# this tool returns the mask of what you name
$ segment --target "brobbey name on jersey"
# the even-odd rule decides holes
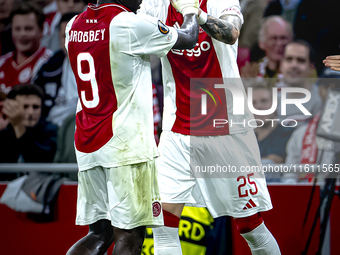
[[[101,40],[104,40],[104,36],[105,28],[104,29],[85,31],[79,31],[71,30],[70,33],[70,37],[69,42],[93,42]]]

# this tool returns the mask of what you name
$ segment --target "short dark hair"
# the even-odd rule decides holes
[[[304,40],[300,39],[296,39],[291,42],[287,44],[289,45],[292,44],[297,44],[301,45],[305,47],[309,50],[309,59],[310,63],[314,64],[315,62],[315,52],[311,44]]]
[[[35,84],[18,84],[14,86],[13,86],[11,91],[8,93],[7,98],[10,99],[15,99],[17,95],[34,95],[38,96],[42,101],[44,97],[44,93],[42,88]]]
[[[43,29],[43,27],[45,20],[45,16],[40,7],[34,2],[30,2],[23,2],[19,4],[15,5],[15,6],[11,13],[10,18],[11,22],[13,21],[13,17],[16,15],[24,15],[32,13],[34,13],[37,19],[37,23],[40,28]]]
[[[78,15],[79,13],[74,12],[71,12],[63,14],[58,25],[59,31],[61,27],[61,25],[63,22],[67,22],[71,20],[74,16]]]

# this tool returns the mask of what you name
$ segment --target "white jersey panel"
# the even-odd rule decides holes
[[[168,9],[170,2],[169,0],[143,0],[143,1],[138,12],[139,13],[144,13],[149,15],[155,17],[165,23],[166,19],[167,19]]]
[[[245,99],[244,103],[245,115],[233,115],[233,98],[231,92],[227,90],[226,92],[226,96],[230,134],[242,133],[254,128],[248,125],[248,121],[255,118],[249,110],[247,106],[247,96],[245,91],[244,86],[240,77],[239,70],[237,64],[238,40],[232,45],[226,44],[212,38],[214,48],[222,71],[222,75],[228,83],[228,78],[231,78],[230,81],[232,83],[227,85],[233,85],[242,91]],[[207,3],[207,10],[208,14],[212,16],[217,18],[221,16],[226,14],[235,15],[239,17],[243,24],[243,17],[238,0],[223,1],[213,0],[209,0]]]

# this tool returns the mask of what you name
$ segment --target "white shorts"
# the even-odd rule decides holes
[[[189,136],[169,131],[163,131],[160,141],[159,147],[160,157],[156,159],[157,166],[159,174],[158,176],[162,202],[169,203],[184,203],[189,206],[203,207],[207,207],[211,214],[214,218],[227,215],[237,218],[247,217],[253,215],[258,212],[265,211],[272,209],[272,205],[263,172],[258,173],[240,172],[247,166],[261,166],[260,154],[256,138],[253,130],[240,134],[220,136]],[[197,166],[210,166],[230,167],[238,169],[236,173],[225,172],[219,173],[206,173],[198,175],[194,172]]]
[[[152,161],[113,168],[108,168],[96,167],[78,173],[78,189],[77,208],[76,225],[89,225],[94,223],[99,220],[104,219],[110,220],[113,226],[122,229],[131,229],[140,226],[159,226],[163,225],[163,217],[157,178],[157,172],[154,159]]]

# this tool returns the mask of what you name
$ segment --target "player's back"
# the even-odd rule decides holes
[[[166,45],[154,47],[154,43],[163,44],[156,36],[156,21],[150,20],[146,17],[141,17],[131,12],[123,6],[115,4],[105,4],[100,6],[89,5],[86,11],[72,19],[66,27],[66,46],[68,50],[71,66],[76,77],[78,93],[80,101],[77,111],[75,140],[78,162],[88,154],[96,153],[96,158],[91,156],[89,160],[84,160],[84,164],[89,167],[98,162],[111,167],[142,162],[152,159],[157,155],[153,134],[152,109],[152,91],[149,53],[165,55],[172,46],[167,38],[163,34]],[[98,153],[100,149],[104,153]]]

